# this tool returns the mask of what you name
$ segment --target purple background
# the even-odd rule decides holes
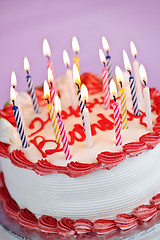
[[[27,91],[27,86],[23,64],[23,60],[26,55],[29,60],[31,69],[30,72],[35,85],[41,85],[47,77],[46,64],[46,59],[43,55],[42,46],[43,39],[47,38],[51,48],[55,77],[65,73],[66,68],[63,63],[62,53],[65,48],[68,52],[72,63],[74,55],[71,46],[71,40],[74,35],[77,37],[80,45],[80,68],[81,72],[90,71],[101,74],[102,64],[100,63],[98,51],[102,47],[101,40],[102,35],[106,36],[110,46],[110,53],[112,57],[113,66],[119,65],[124,70],[122,54],[122,49],[126,50],[132,63],[132,57],[130,51],[130,40],[133,40],[138,50],[138,59],[146,68],[149,80],[148,85],[160,89],[160,65],[159,61],[160,51],[160,36],[159,32],[160,16],[160,0],[138,0],[130,1],[124,0],[118,1],[112,0],[83,0],[79,1],[73,0],[56,0],[29,0],[25,1],[19,0],[13,1],[0,1],[0,52],[1,76],[0,81],[1,85],[0,96],[0,108],[9,97],[10,81],[10,76],[13,69],[16,72],[18,84],[17,91]]]

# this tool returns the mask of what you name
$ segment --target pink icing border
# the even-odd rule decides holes
[[[160,194],[158,194],[152,198],[149,205],[142,205],[134,209],[132,214],[118,214],[114,220],[102,219],[98,219],[93,222],[87,219],[80,219],[74,220],[67,218],[63,218],[58,221],[54,218],[50,216],[44,215],[37,219],[35,215],[27,209],[20,209],[16,202],[12,199],[6,187],[4,181],[3,174],[1,171],[0,180],[0,199],[3,204],[5,212],[17,220],[21,225],[27,227],[34,229],[38,229],[43,232],[48,233],[55,233],[67,237],[80,234],[85,235],[92,232],[99,234],[105,234],[121,230],[128,230],[138,225],[148,221],[158,214],[160,211]]]

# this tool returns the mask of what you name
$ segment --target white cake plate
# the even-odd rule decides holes
[[[149,239],[155,240],[160,239],[160,213],[155,217],[151,220],[142,224],[135,228],[133,228],[127,231],[118,231],[108,234],[102,235],[98,235],[94,233],[92,233],[82,236],[80,235],[68,238],[63,237],[56,234],[50,234],[42,233],[41,231],[37,230],[33,230],[29,228],[24,227],[19,224],[17,220],[9,216],[4,210],[1,201],[0,203],[0,223],[10,234],[18,239],[31,240],[50,240],[48,239],[62,240],[66,239],[71,240],[77,239],[79,240],[83,239],[100,240],[104,240],[108,239],[111,240],[116,240],[120,239],[127,240],[135,239],[140,240],[144,239],[147,240],[151,240]]]

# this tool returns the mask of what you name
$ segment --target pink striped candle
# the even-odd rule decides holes
[[[116,143],[116,146],[121,145],[122,145],[121,130],[120,120],[119,105],[116,101],[117,90],[115,82],[114,83],[113,78],[110,83],[110,90],[112,97],[113,95],[114,100],[113,109],[114,113],[115,125]]]
[[[115,126],[116,142],[116,146],[121,145],[122,145],[121,131],[120,120],[119,105],[117,102],[114,102],[113,106],[114,116],[115,122]]]
[[[103,86],[104,97],[104,101],[105,109],[109,109],[110,107],[110,99],[109,95],[108,80],[108,72],[106,68],[104,67],[102,71]]]
[[[60,132],[62,145],[63,145],[63,149],[65,154],[66,160],[70,160],[71,159],[71,155],[68,143],[67,136],[63,120],[62,119],[60,114],[61,110],[61,105],[59,97],[56,94],[55,99],[55,111],[57,112],[58,124]]]
[[[106,59],[104,54],[102,50],[103,49],[99,49],[99,56],[101,61],[104,65],[104,69],[103,67],[102,72],[103,85],[104,99],[104,103],[105,109],[109,109],[110,107],[110,99],[109,95],[108,80],[108,72],[105,66],[106,62]]]

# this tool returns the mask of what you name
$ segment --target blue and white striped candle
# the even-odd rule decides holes
[[[141,114],[139,112],[139,110],[137,97],[135,83],[134,78],[131,73],[132,70],[130,62],[127,54],[125,50],[123,50],[123,55],[124,63],[126,71],[128,71],[130,75],[129,80],[130,87],[132,100],[134,114],[137,115]]]
[[[37,99],[34,88],[33,83],[33,82],[30,75],[29,74],[29,63],[27,58],[25,56],[24,61],[24,68],[27,74],[26,79],[27,79],[28,89],[30,93],[34,109],[34,110],[37,114],[40,113],[39,107]]]
[[[74,82],[77,88],[77,93],[80,109],[82,120],[83,126],[84,132],[85,130],[85,124],[84,115],[83,113],[85,105],[84,104],[82,100],[80,86],[81,82],[79,72],[77,67],[75,63],[73,66],[73,76]]]
[[[18,130],[22,145],[23,148],[27,148],[28,147],[27,140],[25,135],[23,126],[22,121],[20,116],[18,107],[16,106],[15,105],[16,95],[15,91],[13,87],[11,87],[10,92],[10,98],[13,103],[13,108],[12,108],[16,123]]]
[[[102,43],[103,47],[106,52],[107,56],[106,54],[106,65],[108,72],[108,78],[109,84],[110,82],[113,77],[113,72],[111,60],[111,56],[109,54],[109,46],[108,42],[104,36],[102,38]]]

